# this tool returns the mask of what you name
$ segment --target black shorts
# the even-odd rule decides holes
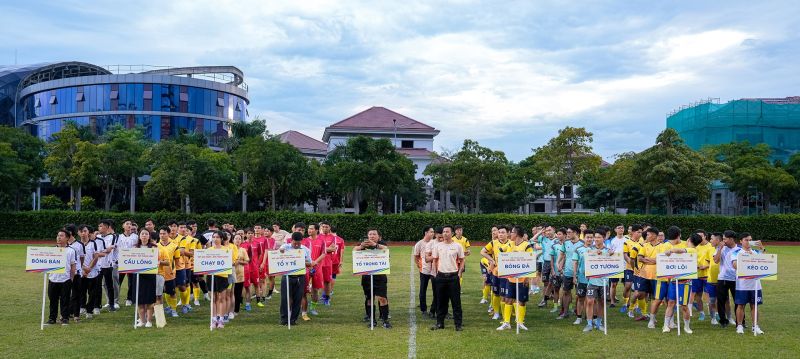
[[[551,270],[551,265],[550,261],[544,261],[542,264],[541,273],[541,277],[543,282],[548,283],[546,282],[550,282]]]
[[[536,262],[536,268],[537,274],[541,275],[543,266],[543,263],[541,262]]]
[[[213,286],[212,290],[216,293],[219,293],[227,289],[228,285],[228,281],[227,277],[224,277],[214,276],[213,281]],[[208,281],[211,281],[210,276],[209,277]]]
[[[558,275],[551,274],[550,278],[550,282],[551,282],[553,288],[558,289],[561,287],[562,283],[562,276]]]
[[[373,275],[372,292],[374,296],[382,297],[387,299],[388,287],[388,279],[386,275]],[[370,291],[370,276],[364,275],[361,279],[361,283],[363,292],[365,297],[369,297]]]
[[[562,289],[566,291],[571,291],[574,286],[573,277],[562,276]]]
[[[609,278],[610,283],[618,283],[620,282],[620,278]]]
[[[601,299],[603,295],[603,287],[601,286],[592,285],[588,285],[586,291],[586,297],[598,299]]]
[[[587,289],[587,283],[578,283],[576,289],[576,295],[581,298],[586,297]]]
[[[634,281],[634,275],[633,270],[629,270],[628,269],[624,270],[624,275],[623,282],[628,283],[633,283]]]
[[[165,293],[169,295],[174,295],[176,294],[175,287],[176,289],[176,284],[175,279],[170,279],[172,280],[165,280],[164,285],[163,293]]]

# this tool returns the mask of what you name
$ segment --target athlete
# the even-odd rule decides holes
[[[698,320],[703,321],[705,320],[705,306],[703,300],[703,296],[708,277],[708,270],[710,266],[710,262],[713,261],[713,249],[710,245],[705,230],[699,229],[694,232],[701,237],[701,243],[695,246],[697,253],[697,257],[698,279],[692,279],[691,286],[691,292],[689,302],[693,305],[695,310],[699,311]]]
[[[634,269],[636,257],[631,257],[631,254],[636,254],[636,248],[644,242],[641,239],[643,230],[641,225],[636,224],[629,227],[629,238],[624,242],[622,251],[626,264],[623,280],[624,284],[622,307],[620,309],[620,313],[624,313],[628,312],[628,317],[633,317],[634,307],[636,302],[630,300],[634,279]]]
[[[572,257],[576,249],[584,244],[579,239],[578,227],[574,226],[570,226],[567,230],[567,239],[559,249],[559,261],[558,259],[559,272],[563,273],[562,283],[561,312],[557,319],[564,319],[569,317],[569,310],[572,299],[571,292],[576,283],[573,281],[574,277],[574,264]]]
[[[603,297],[603,288],[607,287],[608,282],[606,278],[589,278],[586,290],[586,297],[585,301],[587,324],[582,332],[590,332],[595,328],[600,331],[604,331],[602,303]],[[594,240],[593,247],[588,250],[598,255],[607,256],[612,253],[609,249],[605,247],[605,241],[607,233],[606,229],[600,228],[593,234]],[[587,231],[586,237],[590,236]]]
[[[690,280],[678,280],[677,287],[670,282],[667,282],[668,286],[667,294],[668,298],[667,305],[665,312],[665,319],[662,332],[669,333],[672,327],[674,311],[676,303],[681,306],[681,310],[684,321],[684,332],[688,334],[694,333],[690,327],[690,319],[688,307],[691,282]],[[690,236],[689,244],[681,240],[680,236],[681,232],[679,228],[675,226],[667,228],[666,237],[669,241],[662,244],[666,247],[661,252],[668,256],[674,253],[696,253],[695,246],[700,244],[702,240],[699,235],[695,233]]]
[[[492,300],[493,316],[492,320],[498,320],[503,312],[504,304],[501,297],[504,291],[506,279],[498,277],[497,270],[497,258],[501,252],[507,251],[509,247],[508,235],[506,226],[497,226],[497,240],[493,240],[485,245],[481,251],[481,255],[488,260],[490,269],[492,276],[492,291],[493,295]]]
[[[763,298],[762,288],[760,279],[741,278],[737,276],[736,283],[736,291],[734,301],[736,308],[736,317],[737,325],[736,330],[737,334],[743,334],[744,328],[744,312],[746,304],[750,304],[750,314],[753,319],[753,324],[752,329],[753,333],[760,335],[765,333],[760,329],[755,312],[755,305],[761,306]],[[734,267],[736,269],[738,256],[745,254],[764,253],[766,250],[761,241],[753,241],[749,233],[744,232],[739,235],[741,247],[732,254]],[[754,250],[753,246],[759,248]]]
[[[717,310],[717,297],[716,299],[718,277],[720,270],[719,263],[715,262],[713,258],[719,245],[722,241],[722,233],[718,232],[711,233],[709,244],[711,247],[710,252],[710,257],[707,282],[704,291],[708,294],[709,312],[711,319],[711,325],[719,325],[719,316]]]
[[[330,301],[331,285],[333,281],[333,266],[334,258],[338,257],[338,246],[336,243],[335,237],[332,233],[330,223],[326,221],[322,221],[320,224],[320,239],[324,242],[326,255],[325,256],[321,266],[323,279],[323,287],[321,300],[323,305],[330,306]]]
[[[574,261],[573,278],[574,283],[577,283],[576,292],[576,307],[577,317],[573,324],[576,325],[581,325],[583,317],[587,319],[587,323],[591,331],[591,324],[592,318],[587,316],[589,313],[585,306],[585,302],[587,293],[588,279],[585,274],[585,265],[586,253],[594,247],[594,231],[587,229],[584,234],[583,246],[576,249],[571,259]]]
[[[526,304],[529,298],[529,290],[526,278],[509,278],[507,283],[505,292],[508,299],[503,315],[503,323],[496,330],[503,330],[510,329],[511,309],[514,308],[516,324],[521,330],[529,330],[524,324],[526,312]],[[511,234],[511,239],[508,245],[508,252],[526,252],[533,253],[533,248],[528,241],[524,241],[524,229],[520,226],[513,226]]]
[[[370,276],[361,276],[361,283],[365,298],[365,310],[367,322],[370,318],[372,313],[373,300],[377,298],[379,315],[384,328],[389,329],[392,327],[389,321],[389,306],[387,292],[388,285],[387,274],[372,275],[372,289],[370,286]],[[378,250],[388,249],[385,243],[382,239],[380,233],[377,229],[372,228],[368,230],[367,239],[352,250],[356,251],[380,249]],[[309,234],[312,233],[313,224],[309,226]],[[314,240],[322,243],[323,239],[318,238]],[[324,260],[325,255],[323,252],[321,260]],[[323,246],[319,251],[325,251]],[[313,257],[313,248],[312,250],[312,259]]]

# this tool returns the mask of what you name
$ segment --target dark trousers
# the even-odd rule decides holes
[[[234,312],[239,314],[240,310],[240,309],[243,299],[242,297],[244,282],[239,282],[234,284],[234,293],[235,305]]]
[[[95,309],[100,309],[102,300],[102,277],[98,275],[97,277],[88,279],[87,291],[88,290],[87,312],[90,313]]]
[[[427,295],[428,285],[432,280],[432,276],[428,274],[420,273],[419,278],[420,278],[419,297],[419,306],[421,311],[426,312],[428,307],[427,304]],[[435,293],[434,296],[435,298]]]
[[[81,308],[88,309],[88,303],[89,285],[92,280],[85,277],[81,277],[79,289],[79,314]]]
[[[305,275],[297,275],[295,276],[284,276],[281,282],[281,293],[280,316],[281,324],[291,323],[294,324],[299,316],[300,312],[300,306],[306,284]],[[289,309],[288,304],[291,304],[291,318],[289,318],[288,311]],[[290,303],[287,303],[287,292],[289,297]],[[288,283],[289,288],[286,287]]]
[[[128,287],[127,291],[126,300],[134,301],[135,277],[134,275],[128,275],[125,273],[119,273],[119,280],[118,284],[121,289],[121,287],[123,282],[126,277],[128,278]]]
[[[457,273],[438,273],[436,278],[437,284],[437,299],[438,303],[437,314],[437,326],[443,326],[448,309],[448,302],[452,305],[453,315],[455,325],[458,327],[462,325],[462,313],[460,293],[460,285]]]
[[[717,287],[717,310],[720,316],[720,320],[719,321],[720,325],[725,325],[729,324],[728,316],[728,312],[725,308],[725,304],[730,302],[730,298],[735,297],[736,281],[718,280]],[[730,304],[731,311],[735,314],[735,305]]]
[[[433,276],[429,276],[432,288],[432,297],[433,295],[432,302],[430,308],[430,313],[435,314],[436,314],[439,309],[438,306],[439,300],[439,295],[438,291],[439,286],[439,282],[437,278]]]
[[[48,282],[48,294],[50,305],[49,319],[52,321],[56,321],[59,310],[60,309],[63,321],[68,321],[70,316],[70,296],[72,284],[72,280],[68,280],[62,283]]]
[[[80,313],[80,309],[82,305],[83,301],[83,296],[84,294],[81,290],[83,283],[82,277],[76,274],[72,279],[72,283],[70,301],[70,312],[71,316],[75,317],[79,317]]]
[[[100,276],[103,280],[103,284],[105,285],[106,289],[106,293],[110,309],[114,309],[115,298],[115,294],[113,272],[112,266],[107,268],[101,268]]]

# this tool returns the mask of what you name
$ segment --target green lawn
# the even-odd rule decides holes
[[[666,357],[681,358],[798,357],[800,342],[796,337],[800,315],[795,306],[800,269],[800,247],[771,247],[770,251],[781,255],[779,282],[765,282],[765,304],[760,314],[761,327],[767,334],[756,338],[751,335],[736,336],[734,329],[712,328],[708,321],[693,321],[694,335],[661,334],[660,330],[648,330],[645,323],[635,322],[609,308],[609,336],[596,332],[585,334],[569,321],[556,321],[549,310],[529,309],[526,322],[531,330],[517,335],[512,331],[496,332],[497,323],[487,316],[485,305],[479,304],[481,280],[475,254],[469,259],[463,297],[465,331],[458,333],[452,330],[452,320],[446,324],[449,330],[430,332],[432,321],[417,315],[418,309],[410,310],[410,293],[411,247],[392,247],[392,272],[389,283],[393,330],[377,328],[372,333],[361,321],[363,314],[363,299],[359,279],[351,276],[346,264],[336,288],[332,307],[322,307],[320,315],[309,322],[301,322],[290,331],[278,324],[278,299],[274,299],[266,307],[241,315],[222,330],[208,332],[208,303],[183,318],[169,319],[165,329],[132,329],[133,309],[127,306],[117,313],[104,313],[94,319],[65,327],[54,326],[39,330],[42,275],[24,273],[25,245],[1,245],[0,252],[0,285],[3,302],[0,312],[5,328],[0,333],[0,350],[8,357],[187,357],[255,357],[298,358],[302,357],[399,358],[408,356],[411,312],[416,316],[416,353],[418,357],[505,357],[514,358],[547,357]],[[415,284],[418,279],[416,271],[413,276]]]

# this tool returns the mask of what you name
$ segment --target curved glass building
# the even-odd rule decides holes
[[[246,120],[249,101],[242,71],[233,66],[167,67],[141,66],[100,66],[79,62],[60,62],[31,65],[0,67],[0,124],[22,126],[45,141],[70,121],[82,126],[89,126],[95,134],[101,135],[113,126],[142,129],[146,137],[154,141],[191,133],[204,133],[211,147],[216,147],[221,139],[227,138],[230,122]]]

